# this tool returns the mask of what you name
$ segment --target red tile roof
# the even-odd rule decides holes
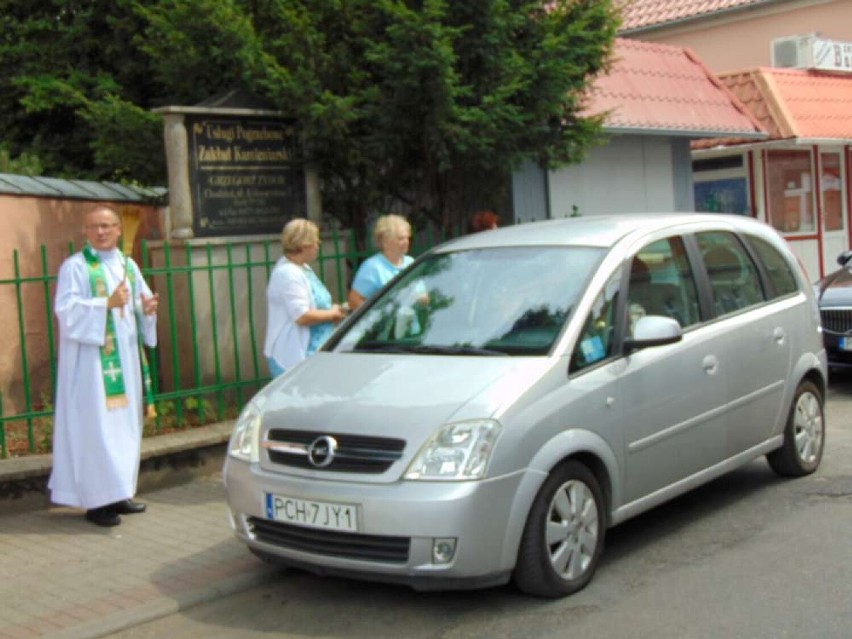
[[[799,138],[812,139],[852,139],[852,74],[842,75],[810,70],[765,68],[720,74],[719,78],[749,109],[769,133],[771,139]]]
[[[609,73],[598,77],[590,88],[586,114],[608,113],[605,123],[606,130],[613,132],[627,132],[676,134],[693,137],[765,137],[758,123],[745,108],[687,48],[616,38],[614,61]]]
[[[621,12],[622,18],[621,31],[627,31],[681,21],[739,9],[754,5],[770,4],[778,0],[622,0]]]

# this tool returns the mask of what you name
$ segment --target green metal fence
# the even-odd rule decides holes
[[[235,417],[246,401],[270,379],[262,353],[266,281],[281,251],[277,239],[246,242],[239,241],[172,244],[143,242],[140,266],[147,281],[160,295],[157,347],[149,351],[158,417],[145,421],[146,436]],[[50,451],[56,376],[57,333],[52,309],[57,270],[65,252],[51,260],[44,245],[37,256],[26,254],[31,273],[21,270],[21,253],[16,249],[12,256],[12,278],[0,279],[0,301],[6,308],[0,320],[10,332],[5,339],[18,342],[12,367],[0,370],[0,430],[0,458]],[[359,252],[353,234],[334,231],[324,236],[316,265],[318,274],[337,300],[343,301],[354,270],[374,248]],[[415,256],[447,238],[443,233],[427,232],[419,234],[410,252]],[[12,336],[11,327],[16,322],[18,331]],[[69,244],[67,255],[76,249]]]

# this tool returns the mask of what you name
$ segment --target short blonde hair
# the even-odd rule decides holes
[[[375,245],[380,249],[382,245],[382,241],[384,238],[400,231],[405,231],[410,237],[411,233],[411,227],[408,221],[404,217],[394,214],[387,214],[378,218],[373,229],[373,237]]]
[[[319,230],[316,224],[304,218],[294,218],[285,225],[282,231],[280,240],[284,253],[294,253],[298,252],[305,246],[311,245],[319,241]]]

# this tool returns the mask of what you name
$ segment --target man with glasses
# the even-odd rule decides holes
[[[156,346],[156,316],[158,299],[145,282],[137,265],[118,249],[121,232],[120,216],[111,208],[99,204],[85,215],[84,230],[87,241],[83,250],[66,259],[60,267],[54,309],[58,319],[60,339],[53,437],[53,467],[49,485],[53,503],[86,509],[86,519],[99,526],[115,526],[121,522],[120,515],[144,512],[145,505],[131,500],[136,491],[143,421],[142,402],[144,396],[151,401],[150,377],[142,344]]]

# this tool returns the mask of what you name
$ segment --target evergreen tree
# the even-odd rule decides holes
[[[13,72],[0,77],[0,135],[12,154],[35,153],[48,173],[165,183],[160,121],[149,109],[164,104],[193,104],[226,88],[245,87],[297,121],[304,140],[305,160],[317,168],[322,179],[324,209],[348,225],[363,227],[368,216],[404,202],[413,218],[426,217],[447,226],[458,222],[472,206],[500,207],[511,172],[526,158],[550,168],[579,161],[600,138],[600,118],[581,117],[585,86],[606,66],[617,24],[616,12],[607,0],[0,0],[0,66]]]

